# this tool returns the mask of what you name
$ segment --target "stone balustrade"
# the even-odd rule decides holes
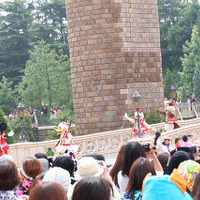
[[[93,134],[85,135],[78,136],[74,137],[74,142],[80,147],[77,153],[78,159],[84,154],[98,152],[105,155],[108,154],[117,153],[121,145],[131,140],[137,141],[144,144],[148,142],[152,142],[154,138],[154,135],[145,136],[144,138],[136,138],[132,139],[132,132],[131,128],[126,129],[122,129]],[[38,152],[42,153],[46,153],[50,147],[56,156],[58,156],[55,146],[57,140],[50,141],[21,143],[10,145],[10,152],[14,159],[15,163],[19,166],[23,158],[29,155],[33,155]],[[162,134],[162,137],[166,136],[171,138],[174,142],[174,138],[182,136],[184,134],[192,134],[197,142],[199,137],[200,131],[200,119],[195,119],[191,120],[185,121],[180,121],[181,128],[171,131]],[[161,124],[155,124],[151,126],[159,130],[164,129],[164,123],[159,123]]]

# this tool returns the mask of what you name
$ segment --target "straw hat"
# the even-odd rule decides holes
[[[90,157],[83,157],[83,159],[82,157],[78,163],[78,169],[76,173],[75,172],[75,177],[78,181],[79,180],[85,177],[90,176],[99,176],[103,174],[104,170],[103,166],[102,166],[99,164],[98,163],[94,158]]]

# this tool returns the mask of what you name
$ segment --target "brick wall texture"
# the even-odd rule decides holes
[[[71,64],[71,72],[75,114],[75,124],[79,135],[118,129],[123,123],[123,116],[125,112],[130,114],[134,108],[132,97],[136,90],[142,95],[141,106],[147,113],[151,107],[163,107],[163,87],[161,61],[160,36],[158,17],[157,0],[66,0],[66,9],[69,28],[68,32]]]

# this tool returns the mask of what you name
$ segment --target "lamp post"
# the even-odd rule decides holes
[[[173,99],[175,99],[176,95],[176,89],[172,84],[171,87],[169,89],[170,98]]]
[[[135,106],[136,111],[137,109],[137,113],[138,127],[138,133],[137,133],[140,139],[141,137],[141,129],[140,122],[139,109],[140,101],[141,97],[139,93],[136,91],[133,96],[132,99],[133,102]]]
[[[20,119],[23,120],[24,116],[24,111],[25,109],[22,103],[20,102],[17,107],[17,114]]]
[[[24,129],[24,112],[25,108],[21,102],[20,102],[17,107],[17,115],[20,119],[21,120],[20,127],[21,125],[21,130],[20,132],[18,141],[20,142],[24,142],[28,141],[28,137],[25,132]]]

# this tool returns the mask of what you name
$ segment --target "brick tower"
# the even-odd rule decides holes
[[[142,95],[141,106],[147,113],[151,107],[163,107],[163,90],[161,60],[160,39],[160,34],[158,17],[157,0],[66,0],[66,9],[69,28],[68,32],[71,64],[71,73],[74,103],[76,128],[79,135],[88,134],[110,130],[114,130],[120,127],[123,123],[123,116],[125,112],[131,113],[134,108],[131,98],[136,90]]]

